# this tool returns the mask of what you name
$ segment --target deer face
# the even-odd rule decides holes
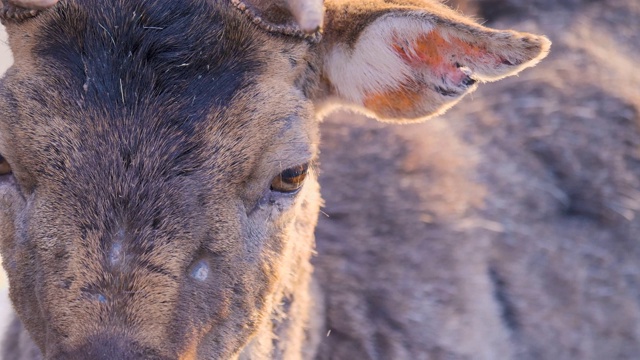
[[[72,6],[60,7],[60,13],[73,18],[75,22],[62,22],[53,14],[36,19],[44,23],[20,47],[30,55],[20,57],[2,82],[1,152],[13,171],[1,176],[2,242],[14,302],[21,317],[45,355],[66,358],[123,347],[137,358],[169,357],[194,352],[205,337],[216,342],[215,356],[225,358],[237,352],[288,291],[281,288],[309,269],[301,260],[311,252],[312,231],[319,206],[317,186],[312,167],[318,141],[310,102],[295,84],[302,78],[306,43],[288,44],[249,28],[234,10],[224,18],[202,4],[185,11],[180,4],[169,4],[156,10],[133,5],[118,10],[123,14],[109,16]]]
[[[308,293],[314,227],[321,202],[313,168],[318,140],[314,113],[331,99],[387,119],[416,119],[436,114],[473,89],[476,81],[503,77],[535,63],[549,47],[545,39],[526,34],[491,31],[457,18],[438,5],[435,13],[418,14],[410,6],[367,9],[341,4],[331,4],[325,43],[312,43],[284,27],[256,26],[245,14],[227,5],[194,0],[158,2],[64,2],[32,19],[7,22],[15,63],[0,84],[0,244],[11,287],[11,297],[19,317],[47,359],[156,359],[232,358],[259,346],[272,354],[271,344],[255,344],[259,332],[302,337],[309,305]],[[341,17],[345,9],[354,14],[358,27]],[[378,58],[369,57],[369,50],[381,51]]]

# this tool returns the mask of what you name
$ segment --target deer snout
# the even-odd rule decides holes
[[[149,349],[143,347],[130,340],[118,335],[102,335],[91,338],[82,346],[69,352],[59,352],[47,360],[112,360],[116,359],[121,360],[137,360],[141,359],[154,360],[169,360],[169,357],[162,356],[156,351]]]

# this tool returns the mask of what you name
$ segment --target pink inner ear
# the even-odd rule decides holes
[[[438,30],[434,30],[426,34],[419,36],[414,43],[408,43],[395,37],[393,47],[396,52],[407,64],[416,69],[427,69],[435,75],[439,77],[445,77],[455,85],[465,80],[468,74],[460,69],[462,67],[467,67],[473,71],[477,64],[482,64],[488,66],[495,67],[505,63],[506,60],[497,55],[489,53],[484,47],[466,42],[454,37],[449,37],[448,40],[443,37]]]
[[[436,112],[445,105],[455,102],[470,89],[476,81],[473,77],[473,70],[478,66],[486,66],[495,67],[501,65],[504,60],[499,56],[489,53],[484,46],[469,43],[454,37],[444,38],[437,29],[419,36],[414,41],[410,42],[403,39],[397,34],[393,37],[393,49],[396,53],[413,71],[406,79],[392,88],[383,91],[367,93],[362,104],[382,117],[416,117],[429,115]]]

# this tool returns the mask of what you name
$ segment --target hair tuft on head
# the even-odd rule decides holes
[[[322,33],[322,26],[324,18],[324,4],[323,0],[279,0],[275,1],[259,0],[231,0],[232,5],[250,18],[250,20],[264,30],[268,32],[303,38],[315,43],[321,39]]]

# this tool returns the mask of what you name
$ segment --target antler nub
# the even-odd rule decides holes
[[[323,22],[324,10],[323,0],[231,0],[231,4],[242,12],[255,24],[267,31],[280,34],[304,38],[313,42],[318,42],[321,38],[321,27]],[[290,19],[285,19],[278,16],[273,16],[273,9],[283,9],[290,13]],[[277,11],[276,13],[280,14],[283,12]]]
[[[36,10],[44,10],[49,8],[55,5],[59,0],[9,0],[9,3],[20,7],[25,9]]]
[[[302,31],[308,34],[316,32],[317,30],[321,28],[323,22],[324,12],[323,0],[286,0],[289,9]]]
[[[2,0],[0,3],[0,20],[11,20],[19,22],[37,15],[39,11],[47,9],[55,5],[59,0]]]

